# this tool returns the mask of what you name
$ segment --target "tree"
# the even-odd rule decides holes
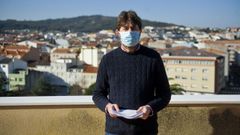
[[[71,86],[70,87],[69,95],[82,95],[83,93],[82,89],[78,84],[74,84]]]
[[[33,94],[39,96],[53,96],[57,95],[57,92],[55,88],[49,83],[51,81],[48,79],[43,77],[41,78],[40,78],[35,86],[32,91]]]
[[[172,94],[177,95],[182,95],[184,91],[185,93],[185,91],[183,88],[182,89],[180,84],[171,84],[170,87]]]
[[[22,85],[18,85],[20,84],[16,85],[18,91],[22,90],[26,90],[23,88],[26,88]]]
[[[0,72],[0,92],[4,92],[5,90],[5,86],[4,88],[5,84],[6,86],[7,80],[4,76],[4,73]]]
[[[5,91],[2,93],[0,93],[0,96],[31,96],[31,93],[29,91],[23,90],[17,91],[19,90],[15,91],[17,90],[13,90],[11,91]]]
[[[50,43],[56,45],[56,43],[55,39],[51,38],[49,42]]]
[[[3,85],[4,87],[4,82],[2,78],[0,76],[0,91],[4,91]]]
[[[4,94],[5,89],[4,88],[4,82],[2,78],[0,76],[0,94],[1,96],[3,92]]]
[[[86,95],[92,95],[94,90],[95,90],[96,86],[96,83],[93,83],[93,84],[89,86],[90,87],[86,89],[85,94]]]
[[[182,85],[175,83],[173,84],[171,84],[170,87],[171,93],[175,95],[182,95],[184,91],[185,93],[185,90],[180,86]],[[169,82],[171,80],[175,80],[172,78],[168,78]]]

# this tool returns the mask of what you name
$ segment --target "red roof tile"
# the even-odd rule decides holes
[[[55,53],[72,53],[70,49],[68,48],[57,48],[52,52]]]
[[[207,40],[203,41],[203,43],[210,44],[240,44],[240,40],[218,40],[216,41]]]
[[[29,50],[30,48],[26,46],[18,45],[19,46],[15,45],[9,45],[5,47],[5,51],[6,50],[18,49],[16,50],[24,49]]]
[[[84,71],[82,72],[89,73],[97,73],[98,68],[97,67],[93,67],[92,65],[85,64],[84,67]]]

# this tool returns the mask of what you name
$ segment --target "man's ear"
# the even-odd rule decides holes
[[[120,34],[118,29],[116,29],[115,32],[116,36],[119,36]]]
[[[118,36],[120,36],[119,30],[117,28],[115,31],[115,35]]]

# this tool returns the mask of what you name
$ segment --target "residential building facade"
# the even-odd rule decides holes
[[[170,84],[180,84],[183,89],[190,93],[210,93],[214,94],[215,93],[219,93],[221,89],[225,87],[224,70],[224,57],[222,56],[217,56],[213,54],[205,54],[202,52],[204,51],[187,49],[183,49],[179,49],[169,52],[168,53],[168,54],[162,52],[162,59],[163,59],[168,78],[172,78],[170,80]],[[174,51],[178,51],[178,53],[182,51],[184,52],[182,53],[186,53],[189,54],[184,56],[182,55],[178,55],[174,54]]]
[[[4,57],[0,57],[0,72],[4,73],[4,76],[8,79],[8,83],[9,83],[7,87],[6,88],[7,92],[9,90],[16,90],[15,88],[18,86],[22,88],[24,88],[26,84],[25,77],[26,79],[27,71],[27,63],[25,61],[17,59],[12,59]]]
[[[87,88],[96,81],[97,71],[96,67],[91,67],[95,69],[94,70],[88,71],[86,69],[84,66],[85,65],[76,65],[76,60],[74,59],[57,59],[59,60],[55,60],[55,62],[51,62],[51,65],[49,66],[43,65],[39,65],[33,70],[35,70],[48,73],[51,74],[52,77],[55,77],[55,84],[70,86],[76,84],[82,87],[83,88]]]
[[[79,55],[81,61],[83,61],[87,64],[92,65],[95,67],[98,67],[99,64],[103,56],[103,55],[107,53],[107,49],[105,48],[91,47],[83,46],[81,49],[80,57]]]

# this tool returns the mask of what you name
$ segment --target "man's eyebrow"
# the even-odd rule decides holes
[[[137,25],[131,25],[133,26],[125,25],[122,27],[125,29],[133,28],[131,29],[137,29]]]

